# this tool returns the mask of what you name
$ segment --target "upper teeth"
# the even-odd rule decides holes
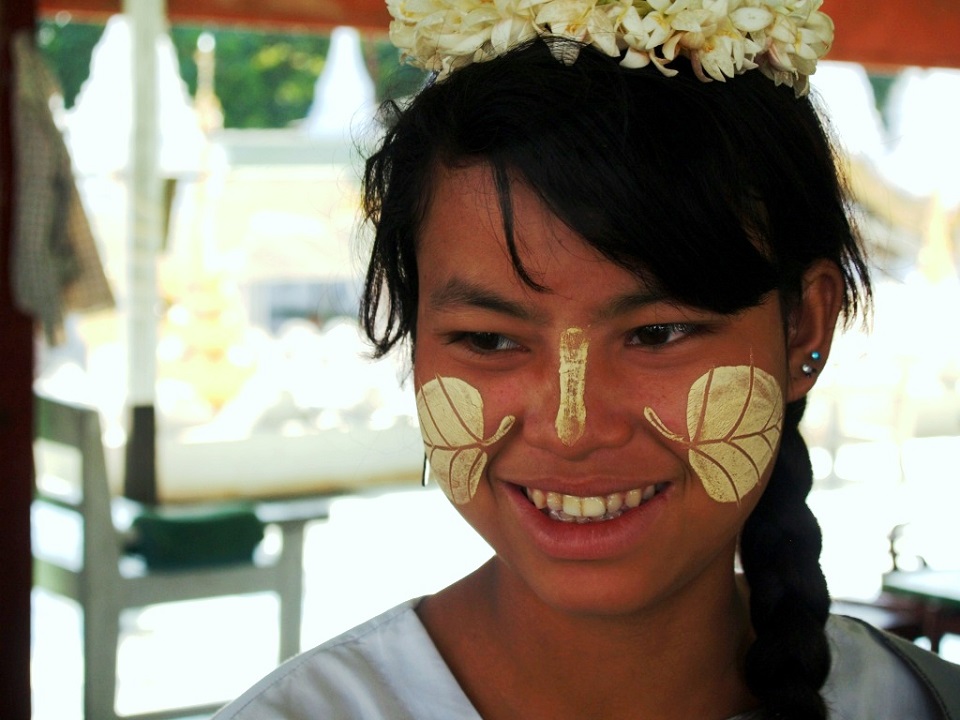
[[[635,508],[655,495],[663,487],[651,485],[646,488],[614,493],[604,496],[594,496],[582,497],[537,489],[527,488],[526,493],[528,497],[538,509],[547,511],[556,520],[580,521],[595,519],[611,519],[617,517],[628,509]]]

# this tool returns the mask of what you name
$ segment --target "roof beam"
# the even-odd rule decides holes
[[[861,63],[873,69],[894,69],[905,66],[960,67],[960,43],[943,41],[943,38],[960,38],[960,2],[949,0],[826,0],[823,10],[834,19],[837,29],[835,43],[827,59]],[[272,0],[268,3],[257,0],[167,0],[169,21],[176,24],[214,24],[325,31],[340,25],[353,26],[367,33],[386,33],[390,19],[384,0]],[[102,19],[121,10],[121,0],[39,0],[39,14],[48,16],[64,11],[85,19]]]
[[[367,32],[386,33],[390,19],[384,0],[272,0],[268,4],[258,0],[167,0],[167,14],[172,24],[210,24],[281,28],[296,30],[328,31],[335,26],[351,26]],[[81,19],[104,21],[108,16],[121,12],[121,0],[39,0],[39,13],[44,16],[51,16],[61,12],[68,12]]]

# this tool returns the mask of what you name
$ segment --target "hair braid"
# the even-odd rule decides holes
[[[830,655],[825,629],[831,601],[819,562],[822,538],[818,523],[805,501],[812,484],[812,470],[806,445],[798,429],[806,404],[804,398],[787,405],[780,451],[767,488],[744,528],[741,538],[741,561],[751,592],[751,617],[756,638],[746,657],[745,673],[748,687],[764,704],[767,717],[773,720],[825,720],[827,712],[820,690],[830,670]]]

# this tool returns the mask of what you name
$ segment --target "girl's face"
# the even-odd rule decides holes
[[[521,184],[514,185],[514,220],[521,257],[532,278],[547,289],[538,293],[519,280],[507,252],[495,189],[486,166],[440,170],[418,244],[419,298],[414,369],[421,423],[432,474],[469,523],[491,544],[513,585],[558,608],[615,614],[649,608],[683,590],[730,582],[738,533],[768,480],[781,429],[787,372],[781,309],[776,297],[731,316],[675,304],[598,254],[553,215]]]

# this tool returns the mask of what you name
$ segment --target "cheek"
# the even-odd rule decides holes
[[[663,421],[653,407],[645,408],[645,417],[663,436],[685,448],[689,465],[701,482],[709,497],[718,502],[740,502],[743,497],[761,483],[772,461],[781,435],[783,419],[783,398],[779,383],[771,374],[753,366],[726,366],[711,369],[696,380],[691,387],[687,398],[686,428],[674,427]]]
[[[516,417],[509,415],[502,418],[496,431],[490,437],[485,436],[484,403],[480,391],[461,379],[438,376],[420,385],[416,397],[419,421],[432,477],[456,506],[469,503],[475,496],[487,462],[487,448],[500,440],[513,426]]]

